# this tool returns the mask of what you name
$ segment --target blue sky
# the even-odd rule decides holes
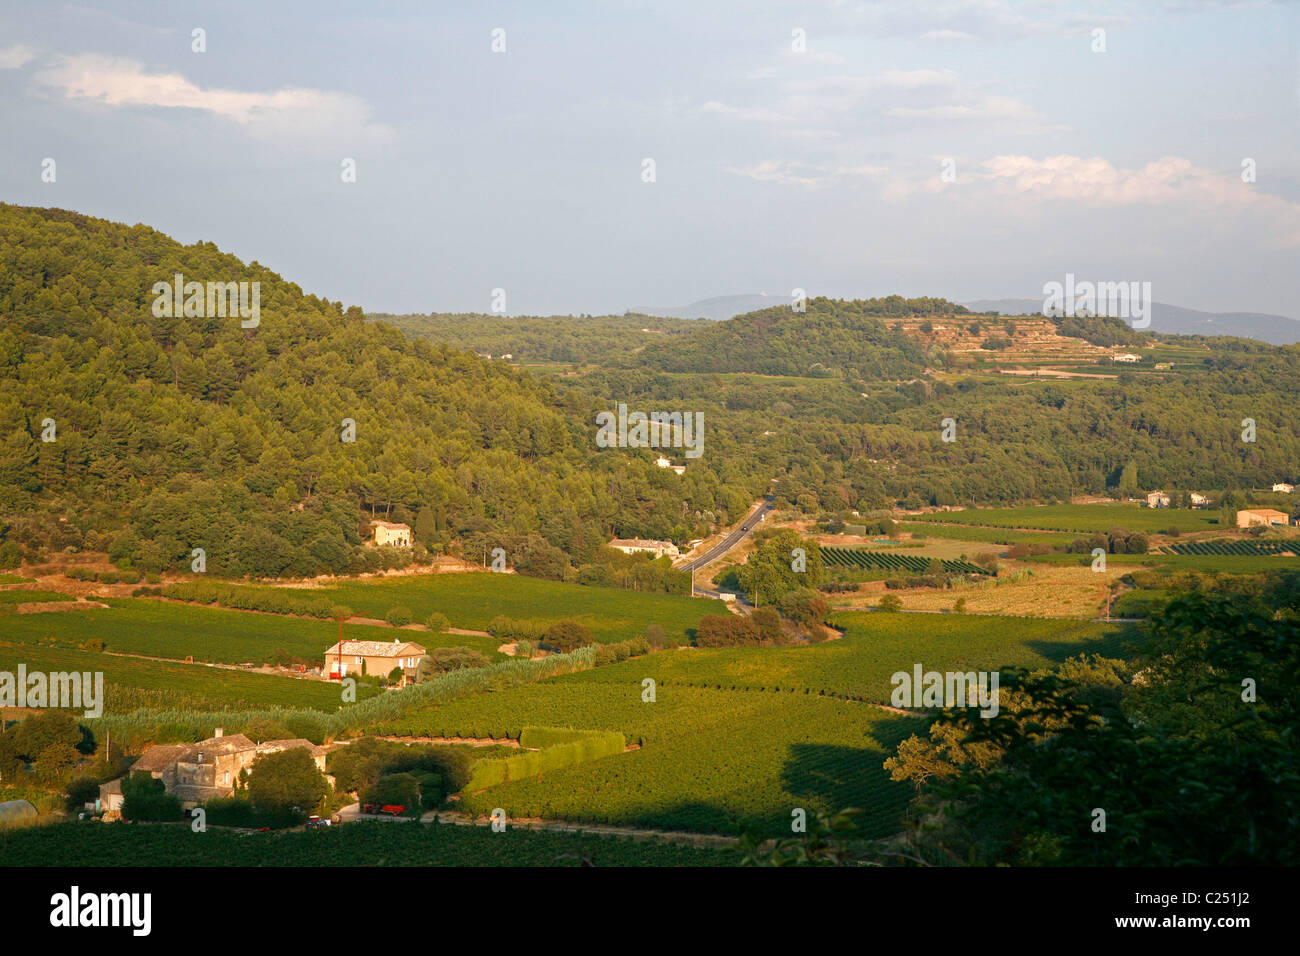
[[[838,2],[365,3],[50,3],[0,5],[0,199],[149,224],[187,243],[205,239],[246,260],[256,259],[313,293],[376,311],[489,311],[493,288],[504,288],[509,313],[603,313],[735,293],[944,296],[955,299],[1037,295],[1050,280],[1151,281],[1155,300],[1196,308],[1300,314],[1300,5],[1292,3]],[[56,182],[41,181],[43,159],[56,160]],[[341,181],[343,159],[356,160],[356,182]],[[205,30],[206,53],[191,50],[193,29]],[[1255,161],[1255,183],[1241,181],[1245,159]],[[505,52],[492,52],[495,28],[505,30]],[[643,182],[644,159],[655,161],[655,182]]]

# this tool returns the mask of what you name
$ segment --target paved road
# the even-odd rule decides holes
[[[726,535],[720,542],[709,549],[701,556],[678,567],[677,570],[689,573],[700,569],[722,557],[736,546],[760,524],[764,516],[773,509],[773,500],[771,496],[767,496],[758,503],[745,517],[738,526]]]

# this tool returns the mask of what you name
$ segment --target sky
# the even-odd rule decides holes
[[[494,302],[510,314],[602,314],[743,293],[867,296],[1039,297],[1049,281],[1150,282],[1154,300],[1213,311],[1262,311],[1300,318],[1300,7],[1298,2],[833,2],[604,0],[590,3],[180,2],[0,3],[0,201],[61,208],[158,229],[185,243],[209,240],[245,261],[258,261],[309,292],[377,312],[491,312]]]

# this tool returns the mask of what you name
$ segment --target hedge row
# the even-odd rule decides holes
[[[525,779],[623,752],[627,742],[621,733],[596,731],[566,731],[558,729],[528,727],[521,732],[521,744],[527,735],[536,740],[558,740],[567,735],[570,739],[566,742],[557,742],[538,750],[532,750],[506,758],[480,760],[475,763],[463,792],[469,795],[507,782]]]
[[[284,614],[296,614],[325,619],[332,617],[333,603],[325,598],[281,588],[240,586],[207,581],[195,581],[166,585],[161,593],[167,598],[204,604],[214,604],[228,608]]]

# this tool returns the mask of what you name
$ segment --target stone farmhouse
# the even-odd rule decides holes
[[[234,794],[242,770],[249,769],[258,756],[301,748],[309,751],[318,769],[324,773],[327,750],[304,739],[285,739],[255,743],[243,734],[224,735],[222,728],[217,728],[214,737],[194,744],[165,745],[148,748],[127,772],[147,772],[162,781],[167,792],[177,797],[186,809],[218,797],[227,797]],[[108,809],[121,809],[121,778],[101,785],[101,800]]]
[[[1279,482],[1280,483],[1274,483],[1271,490],[1274,492],[1279,492],[1289,494],[1293,493],[1294,487],[1292,484]]]
[[[372,524],[375,546],[389,545],[399,547],[411,547],[411,529],[409,525],[389,522],[381,520],[374,520]]]
[[[402,685],[415,682],[419,663],[427,648],[414,642],[402,642],[395,639],[390,643],[379,641],[343,641],[335,644],[325,652],[325,672],[329,679],[340,680],[350,675],[355,676],[364,675],[386,677],[397,667],[403,671]]]

